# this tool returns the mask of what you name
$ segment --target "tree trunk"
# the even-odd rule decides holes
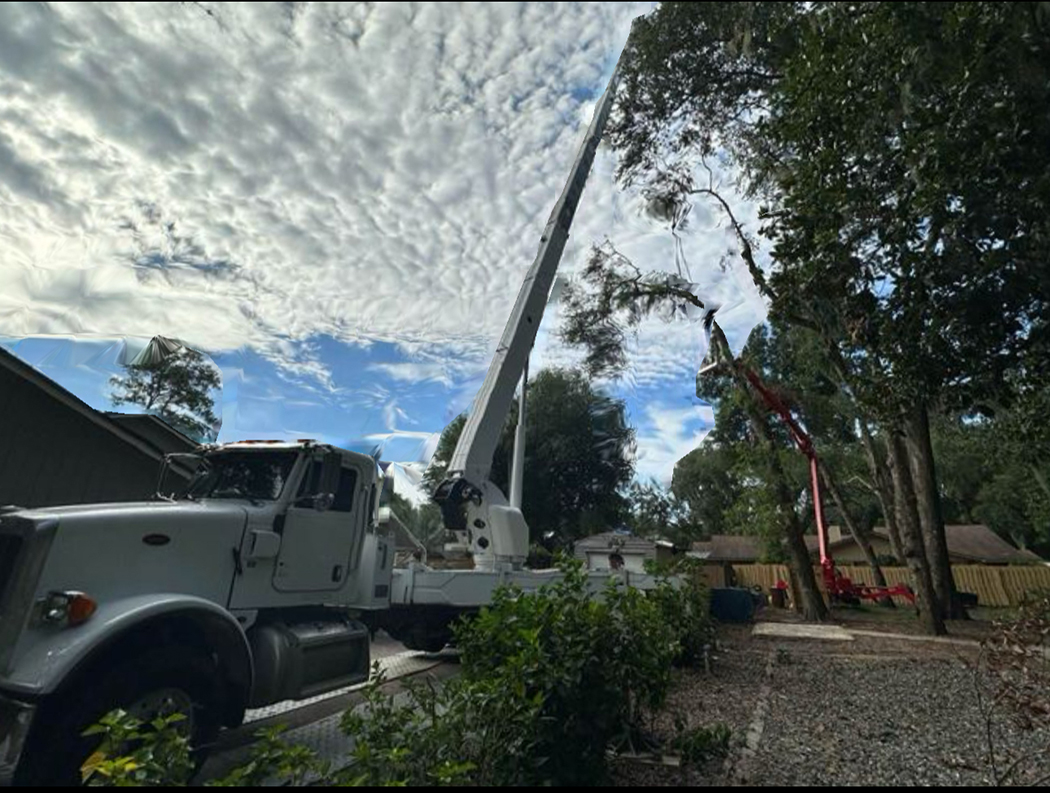
[[[887,470],[886,474],[889,481],[887,486],[878,488],[878,497],[881,510],[883,511],[891,546],[891,551],[900,564],[904,564],[903,543],[896,515],[895,500],[891,478]]]
[[[789,566],[793,573],[798,602],[796,609],[807,622],[822,622],[828,619],[829,613],[823,596],[818,586],[809,550],[805,543],[803,530],[795,512],[793,504],[788,504],[790,512],[785,514],[785,537],[789,560]]]
[[[801,593],[801,587],[794,564],[788,564],[788,581],[792,595],[792,600],[791,605],[793,610],[799,615],[803,615],[803,608],[801,599],[798,593]]]
[[[826,620],[829,615],[824,599],[818,587],[811,558],[804,539],[804,530],[795,510],[795,500],[780,462],[775,437],[749,394],[749,411],[751,424],[758,438],[768,449],[770,484],[774,489],[784,531],[790,567],[793,571],[797,606],[806,621],[819,622]]]
[[[905,439],[914,482],[923,541],[935,591],[945,619],[966,619],[967,615],[955,586],[948,551],[930,432],[928,411],[925,403],[919,403],[905,421]]]
[[[888,455],[894,486],[895,502],[906,564],[911,572],[918,595],[919,609],[927,632],[932,635],[943,635],[947,633],[937,598],[922,542],[917,503],[903,437],[892,430],[887,436]]]
[[[894,497],[891,477],[886,464],[878,450],[867,422],[857,405],[856,417],[861,430],[861,435],[870,471],[884,517],[891,547],[893,554],[899,562],[904,562],[903,547],[895,514]],[[849,368],[841,350],[831,336],[822,333],[826,348],[835,371],[839,378],[841,386],[856,404]]]
[[[871,567],[876,586],[887,587],[887,581],[872,547],[868,533],[856,523],[834,478],[830,471],[821,463],[819,467],[820,476],[826,488],[829,492],[851,535],[865,557],[867,564]],[[888,597],[879,598],[879,604],[890,608],[895,607],[892,598]]]
[[[885,461],[880,454],[866,422],[860,419],[861,432],[869,468],[883,514],[892,552],[900,564],[904,562],[903,546],[897,521],[892,479]]]
[[[757,442],[763,443],[767,449],[770,484],[775,492],[789,555],[789,565],[794,577],[794,588],[796,607],[807,621],[818,622],[826,620],[830,614],[818,586],[811,559],[805,543],[803,528],[795,510],[795,500],[791,494],[791,489],[779,460],[776,441],[764,411],[750,383],[740,370],[733,364],[731,371],[735,383],[746,396],[747,414]],[[733,355],[720,328],[716,325],[717,332],[712,334],[710,343],[718,345],[717,359],[729,362],[733,361]]]

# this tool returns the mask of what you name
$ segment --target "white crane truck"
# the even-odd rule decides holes
[[[0,507],[0,784],[78,784],[78,768],[92,747],[80,732],[116,706],[145,718],[167,707],[184,711],[194,746],[207,747],[222,728],[240,725],[247,709],[315,696],[368,680],[370,635],[380,627],[413,649],[436,651],[450,641],[450,623],[488,603],[496,587],[513,582],[528,592],[552,581],[558,572],[525,570],[529,531],[522,514],[489,479],[493,453],[538,329],[574,215],[608,117],[620,69],[618,64],[595,113],[566,185],[552,213],[450,465],[448,479],[434,492],[448,528],[466,532],[476,566],[474,570],[435,570],[417,562],[395,570],[393,541],[381,502],[384,488],[391,486],[371,457],[306,440],[293,442],[247,441],[204,447],[195,460],[197,471],[184,494],[138,503],[95,504],[33,509]],[[595,592],[609,580],[606,573],[591,575]],[[632,584],[648,587],[652,578],[634,575]]]

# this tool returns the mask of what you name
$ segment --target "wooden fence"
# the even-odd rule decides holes
[[[1016,607],[1021,603],[1026,593],[1050,589],[1050,565],[1019,566],[953,565],[953,573],[958,590],[978,595],[978,605],[994,607]],[[791,582],[786,565],[772,565],[751,564],[732,566],[737,586],[753,587],[758,586],[768,592],[778,580]],[[865,566],[840,565],[839,569],[842,574],[858,584],[875,585],[872,570]],[[883,567],[883,572],[889,585],[902,584],[911,584],[910,572],[904,567]],[[820,567],[814,567],[818,585],[823,592],[823,583]]]

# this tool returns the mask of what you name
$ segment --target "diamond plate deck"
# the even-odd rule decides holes
[[[335,702],[327,709],[329,714],[303,724],[303,718],[312,718],[311,707],[362,690],[367,684],[362,683],[305,700],[284,702],[247,712],[242,726],[229,732],[236,737],[227,748],[219,748],[212,754],[195,783],[222,777],[234,768],[245,763],[250,759],[254,737],[246,734],[253,733],[267,720],[284,716],[294,723],[293,717],[298,716],[300,724],[287,730],[281,738],[284,742],[309,748],[321,758],[337,766],[339,759],[347,756],[353,749],[353,739],[343,734],[340,725],[344,709],[331,713],[332,707],[340,707]],[[388,683],[449,664],[456,656],[455,650],[436,654],[407,651],[377,659]],[[408,694],[402,691],[394,694],[394,703],[404,703]],[[357,711],[365,706],[362,702],[348,709]],[[277,786],[277,781],[273,780],[265,786]]]

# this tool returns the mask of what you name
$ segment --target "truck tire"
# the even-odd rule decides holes
[[[99,670],[103,676],[96,675],[44,705],[40,710],[15,780],[18,785],[63,786],[82,787],[80,767],[99,745],[99,736],[83,737],[81,733],[115,708],[122,708],[145,722],[166,702],[168,711],[190,709],[186,722],[195,764],[198,771],[220,730],[219,716],[221,697],[214,663],[201,652],[177,647],[162,647]]]
[[[446,626],[436,626],[423,623],[417,623],[402,637],[402,642],[407,649],[418,652],[437,653],[444,649],[453,638],[451,630]]]

